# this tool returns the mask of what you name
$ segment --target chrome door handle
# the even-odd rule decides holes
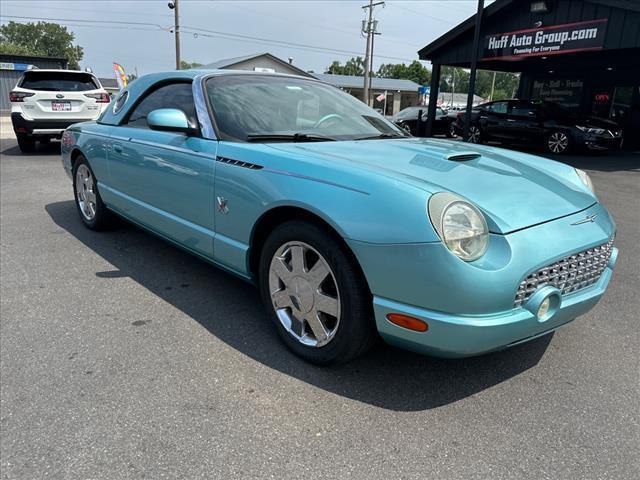
[[[123,149],[121,145],[117,144],[114,144],[113,147],[113,151],[116,153],[122,153]]]
[[[517,120],[513,119],[507,119],[508,122],[514,122]]]

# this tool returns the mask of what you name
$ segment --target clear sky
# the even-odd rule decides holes
[[[268,51],[284,60],[291,56],[299,68],[321,72],[334,60],[344,61],[357,54],[364,56],[365,40],[359,33],[364,14],[362,7],[368,1],[344,0],[179,0],[183,60],[209,63],[220,59]],[[137,1],[101,0],[58,1],[54,0],[1,0],[0,15],[2,22],[47,19],[66,25],[76,35],[76,42],[84,48],[82,67],[91,67],[98,76],[113,76],[111,64],[115,61],[123,65],[129,74],[137,68],[139,74],[171,69],[175,66],[174,37],[169,31],[173,23],[173,11],[167,7],[168,0],[141,0]],[[382,34],[375,37],[374,68],[383,63],[409,62],[418,57],[416,51],[476,12],[477,0],[387,0],[385,8],[377,7],[375,13]],[[320,47],[316,50],[277,42],[285,42]],[[242,35],[264,39],[230,37],[222,34]],[[17,19],[9,16],[29,17]]]

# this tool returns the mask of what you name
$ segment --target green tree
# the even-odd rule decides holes
[[[325,73],[341,75],[364,76],[365,69],[363,57],[354,57],[349,60],[343,65],[338,61],[334,61],[330,66],[326,68]]]
[[[495,83],[493,91],[493,98],[491,95],[494,73],[493,71],[478,70],[477,75],[475,93],[480,96],[488,100],[490,99],[495,100],[511,99],[516,95],[519,82],[519,74],[504,72],[495,72]]]
[[[469,88],[469,72],[459,67],[443,66],[441,69],[441,74],[439,88],[439,92],[443,93],[444,92],[467,93]]]
[[[12,21],[0,27],[0,51],[7,53],[41,56],[61,57],[69,60],[69,68],[74,69],[80,69],[79,63],[83,57],[83,48],[73,44],[74,34],[65,27],[55,23],[46,22],[28,23],[23,24]]]
[[[431,79],[431,72],[423,65],[419,61],[415,60],[407,66],[403,63],[399,64],[381,64],[378,70],[377,76],[383,78],[404,79],[411,80],[421,85],[427,85]]]
[[[34,55],[33,50],[25,46],[13,43],[7,42],[0,42],[0,54],[15,55]]]
[[[196,62],[189,62],[182,60],[181,60],[180,64],[180,68],[181,70],[185,70],[194,69],[203,66],[203,64]]]

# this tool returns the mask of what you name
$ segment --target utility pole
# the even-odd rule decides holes
[[[493,101],[494,91],[496,77],[496,73],[494,70],[493,77],[491,90],[490,99],[488,100]]]
[[[370,105],[370,95],[371,85],[370,72],[372,71],[373,63],[373,37],[376,33],[377,25],[377,21],[373,20],[373,8],[380,5],[385,5],[384,1],[373,2],[373,0],[369,0],[369,4],[361,7],[364,10],[368,9],[368,19],[363,21],[362,28],[362,33],[366,33],[367,37],[364,65],[364,75],[363,98],[364,102],[368,105]]]
[[[175,44],[176,66],[176,70],[181,70],[180,45],[180,37],[179,14],[179,0],[173,0],[168,3],[168,7],[174,11],[174,24]]]
[[[457,67],[452,67],[453,69],[453,74],[452,79],[453,77],[452,84],[451,100],[451,104],[450,108],[453,108],[454,99],[455,87],[455,76],[456,72],[455,68]]]

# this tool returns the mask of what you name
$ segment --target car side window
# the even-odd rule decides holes
[[[192,126],[197,127],[198,125],[196,110],[192,92],[192,88],[191,83],[173,83],[162,86],[154,90],[145,96],[129,115],[126,125],[138,128],[149,128],[147,122],[147,116],[151,111],[162,108],[170,108],[179,109],[183,111]]]
[[[508,103],[506,102],[497,102],[490,104],[487,109],[491,112],[494,113],[506,114],[508,109]]]
[[[535,117],[538,109],[537,107],[529,103],[515,103],[512,107],[510,113],[515,116],[524,117]]]

